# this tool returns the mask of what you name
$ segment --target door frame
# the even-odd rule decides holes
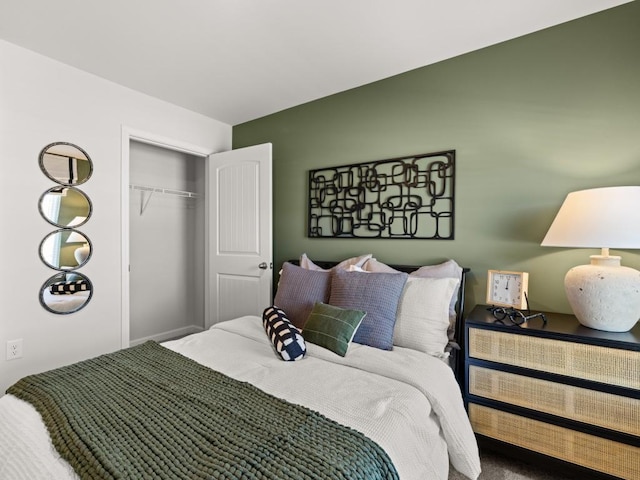
[[[171,138],[139,130],[122,125],[121,132],[121,250],[121,348],[129,348],[130,340],[130,247],[129,243],[130,228],[129,224],[130,218],[129,206],[130,202],[130,142],[135,141],[204,158],[205,162],[205,191],[209,189],[208,180],[209,163],[205,160],[213,153],[209,148],[191,144]],[[209,243],[208,234],[208,215],[209,203],[207,200],[205,207],[205,245]],[[210,306],[208,295],[205,295],[204,315],[203,321],[208,318]],[[208,267],[205,265],[205,293],[209,287]],[[205,249],[205,264],[208,265],[208,249]]]

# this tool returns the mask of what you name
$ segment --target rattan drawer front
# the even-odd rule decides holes
[[[640,390],[640,352],[563,341],[475,328],[469,328],[469,355],[475,358],[600,382]]]
[[[470,403],[469,413],[474,432],[490,437],[608,474],[631,480],[640,478],[640,448],[597,437],[572,430]]]
[[[586,423],[633,435],[640,436],[640,400],[552,382],[476,366],[469,366],[469,392],[475,395]]]

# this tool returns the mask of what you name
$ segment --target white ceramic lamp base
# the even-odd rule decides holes
[[[581,324],[590,328],[612,332],[626,332],[634,326],[640,317],[640,271],[620,265],[621,256],[612,256],[592,255],[591,264],[574,267],[565,275],[565,289],[568,300],[575,315]]]
[[[74,252],[74,256],[79,266],[81,266],[87,259],[90,253],[90,248],[88,244],[89,243],[85,244],[81,247],[77,248]]]

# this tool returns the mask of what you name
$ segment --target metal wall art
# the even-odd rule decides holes
[[[316,238],[374,238],[397,239],[454,239],[454,210],[455,150],[445,151],[316,170],[311,170],[309,174],[308,236]]]

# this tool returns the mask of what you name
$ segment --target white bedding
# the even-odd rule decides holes
[[[448,479],[449,462],[459,471],[471,479],[476,479],[481,471],[476,442],[463,406],[460,392],[450,368],[438,359],[417,351],[396,347],[390,352],[352,343],[346,356],[342,357],[315,345],[307,343],[307,356],[298,362],[283,362],[274,352],[258,317],[248,316],[215,325],[210,330],[175,341],[165,342],[164,346],[237,379],[250,382],[269,393],[315,410],[334,420],[360,431],[383,447],[394,463],[402,480]],[[0,399],[0,478],[7,480],[70,479],[78,477],[53,448],[39,415],[29,404],[8,394]]]
[[[82,291],[71,294],[59,295],[52,295],[47,288],[43,292],[43,299],[48,308],[57,312],[64,313],[72,312],[78,309],[87,301],[90,294],[90,291]]]

